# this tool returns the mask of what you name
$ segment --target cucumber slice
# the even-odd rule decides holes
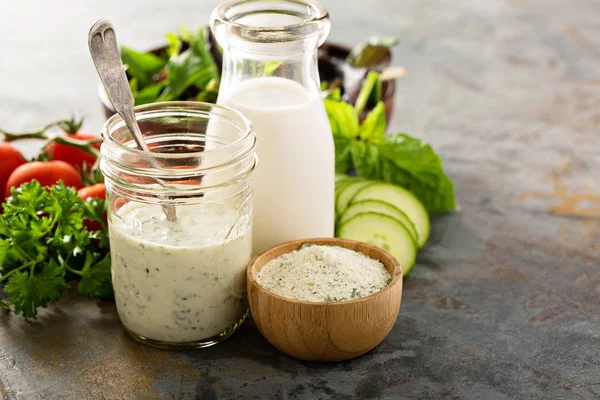
[[[338,200],[339,195],[344,188],[351,183],[360,181],[364,181],[364,179],[363,178],[353,177],[348,177],[348,178],[335,184],[335,193],[334,195],[335,203],[336,205]],[[337,207],[335,211],[336,217],[336,219],[340,217],[340,214],[337,213]]]
[[[422,204],[412,193],[401,187],[392,184],[384,183],[378,183],[361,188],[355,195],[350,202],[357,203],[366,200],[376,200],[383,201],[392,205],[405,213],[414,224],[418,235],[418,244],[420,248],[425,244],[429,236],[430,230],[430,226],[429,215]]]
[[[336,201],[340,191],[352,181],[348,179],[343,181],[342,181],[335,184],[335,195]]]
[[[355,177],[346,177],[346,178],[342,180],[335,183],[335,191],[336,195],[346,186],[350,183],[360,181],[364,181],[364,179],[363,178]]]
[[[375,183],[374,181],[362,180],[354,180],[350,182],[341,189],[338,193],[335,204],[335,208],[337,215],[342,215],[346,209],[349,204],[351,200],[357,192],[366,187]]]
[[[349,178],[350,178],[350,176],[343,174],[335,174],[335,182],[336,184]]]
[[[388,203],[378,200],[365,200],[359,202],[353,203],[348,207],[340,219],[340,224],[342,224],[359,213],[372,212],[376,212],[390,216],[402,223],[412,236],[416,243],[418,243],[418,234],[414,223],[409,219],[407,215],[396,207]]]
[[[373,212],[359,213],[341,225],[339,232],[339,237],[369,243],[381,248],[388,252],[397,259],[402,269],[403,276],[406,276],[412,269],[415,263],[417,252],[417,244],[413,239],[409,232],[404,225],[397,220],[387,215]]]

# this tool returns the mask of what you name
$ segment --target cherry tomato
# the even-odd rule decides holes
[[[52,142],[46,148],[46,152],[52,160],[57,160],[66,162],[81,170],[81,169],[85,163],[89,169],[96,161],[96,157],[84,151],[65,144],[60,144]],[[87,133],[77,133],[66,136],[70,139],[85,141],[100,139],[98,135]],[[99,149],[101,144],[99,143],[93,145],[94,148]]]
[[[62,180],[66,186],[71,186],[77,189],[81,188],[82,184],[80,176],[77,170],[71,165],[62,161],[51,161],[47,162],[32,162],[21,165],[14,170],[6,183],[5,192],[6,197],[10,196],[11,192],[11,188],[18,187],[22,184],[29,182],[35,179],[43,186],[51,186]]]
[[[99,183],[93,185],[84,187],[78,190],[78,195],[84,200],[91,198],[97,198],[105,200],[106,196],[106,191],[104,183]]]
[[[0,142],[0,190],[4,190],[8,181],[10,176],[15,169],[21,165],[26,163],[18,149],[11,144],[4,142]]]
[[[78,190],[78,194],[84,201],[90,199],[97,198],[105,200],[106,195],[106,191],[104,183],[99,183],[90,186],[84,187]],[[101,224],[97,221],[92,221],[85,219],[83,222],[84,227],[86,227],[90,232],[95,231],[101,230],[102,228]],[[104,211],[103,217],[105,226],[107,225],[107,215]]]

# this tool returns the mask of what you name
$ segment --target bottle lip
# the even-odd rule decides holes
[[[251,42],[272,43],[289,42],[317,34],[322,34],[324,30],[328,30],[329,22],[329,15],[327,9],[321,4],[314,0],[230,0],[221,4],[212,11],[210,25],[212,30],[219,25],[225,25],[230,29],[234,31],[236,35]],[[252,25],[237,22],[240,18],[258,13],[263,14],[279,14],[298,18],[300,22],[287,24],[266,26]]]

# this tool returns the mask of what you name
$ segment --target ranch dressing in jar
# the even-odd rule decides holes
[[[111,254],[111,268],[116,307],[122,324],[134,339],[150,345],[166,348],[195,348],[209,346],[226,338],[239,328],[247,314],[245,271],[252,254],[252,192],[249,180],[256,163],[254,148],[255,139],[249,121],[239,113],[223,107],[204,103],[172,102],[136,107],[136,118],[152,152],[142,152],[137,149],[120,117],[116,115],[107,121],[103,134],[101,169],[105,177]],[[164,204],[176,206],[177,220],[167,221],[163,208]],[[156,177],[167,183],[164,187],[155,183]]]
[[[143,336],[163,342],[190,342],[202,337],[213,337],[225,332],[246,313],[246,306],[242,298],[245,291],[245,269],[251,257],[251,232],[248,225],[232,235],[228,235],[238,216],[234,210],[220,206],[194,206],[178,208],[177,220],[172,223],[167,221],[161,206],[129,202],[119,210],[110,227],[113,284],[118,312],[124,327],[133,332],[144,332]]]

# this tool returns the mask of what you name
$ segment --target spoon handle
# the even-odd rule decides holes
[[[129,85],[124,66],[122,62],[114,28],[111,22],[105,19],[101,19],[94,24],[91,28],[88,37],[88,44],[92,58],[104,87],[107,92],[114,109],[119,113],[130,130],[137,145],[142,151],[150,151],[144,140],[141,132],[135,118],[133,110],[134,106],[134,100]]]
[[[133,96],[130,89],[124,66],[122,62],[114,28],[111,22],[105,19],[101,19],[92,26],[88,35],[88,45],[92,59],[105,89],[114,108],[124,121],[139,149],[145,152],[150,152],[135,117]],[[168,221],[176,221],[176,211],[173,205],[164,205],[163,209]],[[168,186],[162,179],[154,178],[156,182],[163,187]],[[151,163],[155,164],[152,158]]]

